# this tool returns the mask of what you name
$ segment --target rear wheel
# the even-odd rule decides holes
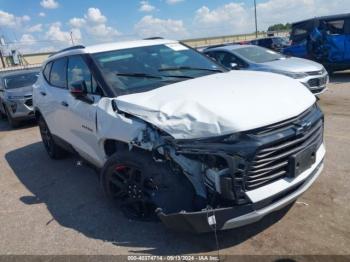
[[[193,203],[194,193],[192,186],[188,180],[181,174],[176,174],[166,165],[162,163],[156,163],[149,154],[137,151],[125,151],[112,155],[105,165],[101,172],[101,184],[104,191],[107,196],[118,201],[125,215],[130,218],[151,221],[157,219],[155,212],[156,208],[161,208],[166,213],[180,212],[182,210],[191,211]]]
[[[43,117],[40,117],[38,121],[39,128],[43,143],[46,150],[49,156],[53,159],[60,159],[64,157],[67,153],[64,149],[57,145],[53,138],[53,137]]]

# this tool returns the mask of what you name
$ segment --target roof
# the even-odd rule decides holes
[[[25,69],[12,71],[4,72],[0,72],[0,77],[5,77],[19,75],[31,73],[38,73],[40,70],[40,68],[35,69],[37,70],[30,68],[32,69]]]
[[[178,43],[178,41],[162,39],[152,39],[148,40],[146,39],[144,40],[128,41],[108,43],[89,46],[83,47],[76,47],[68,48],[68,50],[63,50],[49,57],[47,61],[50,61],[57,58],[62,57],[69,55],[82,54],[90,54],[110,51],[115,50],[120,50],[124,49],[140,47],[145,46],[159,45],[163,44]]]
[[[257,47],[253,45],[241,45],[233,44],[231,45],[225,45],[212,48],[205,50],[203,51],[206,52],[216,50],[221,50],[230,51],[239,49],[249,47],[247,48]]]
[[[303,20],[296,22],[292,23],[294,24],[292,25],[297,24],[313,20],[331,20],[335,19],[350,18],[350,13],[343,13],[345,14],[340,14],[325,16],[315,17],[308,19]]]

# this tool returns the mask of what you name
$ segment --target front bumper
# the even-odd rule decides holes
[[[6,101],[5,104],[9,113],[10,113],[12,118],[20,120],[21,119],[29,119],[34,117],[34,112],[32,103],[32,99],[33,98],[29,97],[28,98],[9,100]]]
[[[225,230],[240,227],[252,223],[257,222],[265,216],[273,212],[281,209],[294,201],[310,187],[320,174],[323,168],[323,161],[325,153],[325,147],[322,145],[317,152],[316,161],[314,165],[294,179],[285,178],[268,185],[252,191],[247,193],[248,197],[251,199],[252,203],[243,205],[239,205],[231,207],[206,210],[195,212],[182,212],[174,214],[164,214],[161,210],[157,210],[158,218],[168,227],[176,230],[193,232],[198,233],[210,232],[214,230],[213,225],[209,225],[209,217],[215,217],[216,225],[216,230]]]

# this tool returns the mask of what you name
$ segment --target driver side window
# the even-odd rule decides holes
[[[101,95],[100,89],[98,87],[96,82],[93,77],[89,68],[82,57],[79,55],[75,55],[77,56],[73,56],[69,57],[67,69],[68,87],[70,88],[73,83],[79,81],[85,81],[88,93],[91,94]]]
[[[238,65],[240,67],[244,67],[244,65],[242,62],[242,61],[232,54],[227,52],[215,52],[214,58],[221,64],[227,68],[231,68],[231,64],[234,63]]]

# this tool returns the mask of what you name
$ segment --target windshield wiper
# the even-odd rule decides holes
[[[195,77],[183,75],[162,75],[162,77],[177,78],[181,78],[192,79]]]
[[[154,75],[143,73],[116,73],[117,77],[118,76],[135,77],[146,78],[163,79],[162,78],[161,76]]]
[[[173,67],[161,68],[157,70],[160,71],[168,71],[185,70],[197,70],[206,71],[219,72],[223,72],[223,70],[219,69],[202,68],[193,67],[185,66],[181,66],[177,67]]]
[[[143,73],[116,73],[117,76],[119,76],[133,77],[148,78],[161,79],[165,77],[168,78],[182,78],[191,79],[194,77],[183,75],[155,75]]]

